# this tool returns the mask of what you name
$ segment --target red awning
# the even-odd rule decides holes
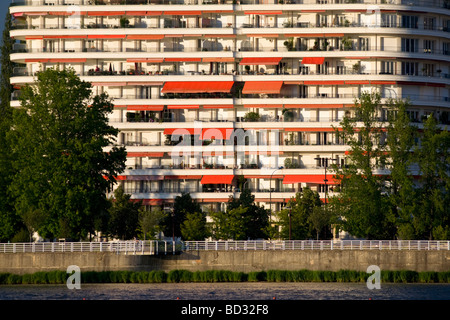
[[[193,135],[195,131],[195,129],[193,128],[168,128],[164,129],[164,135],[170,135],[174,134],[179,135]],[[199,129],[198,131],[200,131]],[[200,132],[199,133],[200,135]]]
[[[304,57],[302,60],[301,64],[323,64],[325,59],[324,57]]]
[[[88,35],[87,38],[90,39],[124,39],[127,37],[124,35]]]
[[[245,103],[244,108],[283,108],[283,104],[246,104]]]
[[[129,40],[160,40],[164,39],[164,35],[128,35],[127,38]]]
[[[235,175],[204,175],[201,180],[201,184],[232,184],[232,183],[234,176]]]
[[[215,58],[204,58],[203,57],[202,62],[234,62],[234,58],[230,57],[231,58],[221,57],[217,57]]]
[[[162,157],[164,156],[164,152],[127,152],[127,156],[130,157]]]
[[[202,133],[200,136],[200,140],[207,140],[213,138],[217,140],[228,140],[233,132],[235,130],[231,128],[204,128],[203,130],[202,128]]]
[[[282,84],[283,86],[283,81],[249,81],[245,82],[244,87],[242,91],[243,94],[258,94],[262,93],[269,94],[279,94],[281,90]]]
[[[292,132],[334,132],[335,130],[334,128],[330,127],[319,127],[321,128],[315,127],[309,127],[307,128],[285,128],[285,131]],[[338,128],[339,131],[343,130],[341,129],[343,128]]]
[[[221,104],[217,105],[203,105],[203,108],[206,109],[233,109],[234,107],[235,106],[231,104],[227,105],[224,105]]]
[[[321,184],[325,184],[324,179],[325,179],[325,175],[286,175],[283,180],[283,184],[304,183]],[[327,176],[327,184],[336,184],[339,182],[334,179],[332,174],[328,175]]]
[[[164,11],[164,15],[184,15],[182,16],[189,15],[200,15],[203,13],[200,11]]]
[[[52,63],[82,63],[86,62],[87,59],[85,58],[74,58],[70,59],[49,59],[49,62]]]
[[[243,58],[240,63],[240,65],[278,65],[282,59],[281,57],[277,58],[276,57],[274,58]]]
[[[168,105],[167,107],[172,110],[177,109],[199,109],[199,105]]]
[[[142,180],[145,181],[153,181],[164,180],[164,176],[160,175],[128,175],[127,178],[127,180],[138,181]]]
[[[201,62],[202,60],[202,58],[165,58],[165,62]]]
[[[164,106],[160,105],[128,105],[127,108],[127,110],[134,111],[163,111]]]
[[[117,12],[109,11],[100,11],[94,12],[96,11],[90,11],[89,13],[88,11],[88,16],[121,16],[126,14],[125,11],[115,11]]]
[[[259,10],[255,11],[244,11],[244,14],[247,15],[255,14],[260,15],[281,15],[282,13],[282,11],[281,10],[271,11],[264,11]]]
[[[166,82],[161,92],[164,93],[209,93],[218,92],[229,93],[234,83],[233,81],[212,81],[208,82],[180,81],[173,82]]]

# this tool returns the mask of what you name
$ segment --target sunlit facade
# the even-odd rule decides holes
[[[17,90],[13,95],[12,105],[17,106],[21,85],[32,82],[34,72],[57,66],[72,67],[83,80],[92,82],[95,93],[107,92],[116,104],[109,123],[121,130],[116,144],[126,146],[128,153],[126,170],[118,179],[125,191],[148,206],[170,207],[177,195],[187,191],[207,210],[223,210],[230,196],[238,196],[241,188],[250,188],[258,204],[277,211],[297,192],[306,186],[318,191],[323,199],[335,192],[330,170],[324,183],[327,159],[334,159],[333,163],[344,166],[347,148],[333,131],[345,115],[349,115],[355,99],[363,92],[378,91],[384,101],[389,98],[411,98],[410,119],[420,127],[423,120],[433,112],[441,124],[448,124],[450,72],[450,3],[445,0],[416,1],[412,0],[91,0],[13,0],[10,11],[15,20],[11,35],[16,41],[11,59],[22,66],[15,68],[12,82]],[[387,121],[387,112],[380,110],[379,121]]]

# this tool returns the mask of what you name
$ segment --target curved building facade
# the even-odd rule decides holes
[[[187,191],[207,210],[223,210],[230,196],[237,196],[242,188],[250,188],[259,204],[278,210],[303,187],[308,186],[318,191],[323,199],[333,193],[333,180],[324,183],[327,159],[335,159],[339,165],[344,165],[346,148],[333,131],[362,92],[379,91],[383,101],[390,98],[410,98],[409,118],[419,125],[431,113],[438,114],[439,124],[448,124],[450,77],[450,2],[445,0],[148,0],[14,0],[9,12],[15,17],[11,34],[17,41],[11,58],[18,65],[11,80],[17,89],[13,96],[12,106],[18,106],[17,98],[22,84],[32,82],[34,72],[55,66],[72,67],[83,80],[92,82],[94,93],[108,92],[115,106],[109,122],[120,130],[117,144],[126,146],[128,152],[127,169],[118,179],[125,191],[149,206],[170,207],[177,195]],[[380,110],[379,121],[387,120],[387,111]]]

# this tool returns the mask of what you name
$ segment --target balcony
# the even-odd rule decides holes
[[[313,5],[354,4],[380,4],[397,5],[442,8],[449,8],[450,4],[445,0],[437,0],[433,1],[427,0],[280,0],[270,0],[269,2],[261,0],[181,0],[12,0],[12,6],[21,6],[64,5],[185,5],[208,4],[229,4],[252,5],[256,4],[271,5],[281,5],[298,4]]]

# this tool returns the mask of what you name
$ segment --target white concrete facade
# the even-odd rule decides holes
[[[448,124],[450,101],[450,4],[445,0],[416,1],[392,0],[156,0],[14,0],[10,10],[15,20],[11,34],[17,41],[11,59],[22,66],[15,69],[12,82],[20,91],[20,85],[33,82],[34,72],[55,66],[72,67],[83,80],[92,82],[94,93],[107,92],[116,106],[109,120],[120,132],[117,143],[128,147],[127,169],[119,179],[126,191],[149,206],[169,206],[180,192],[189,192],[206,209],[223,210],[230,195],[236,196],[244,185],[252,190],[258,203],[278,210],[302,187],[308,186],[320,192],[322,198],[333,193],[333,185],[323,185],[324,162],[315,158],[332,158],[344,166],[346,146],[338,140],[332,129],[347,114],[356,97],[363,92],[377,90],[383,98],[411,98],[410,120],[419,123],[431,113],[438,114],[440,124]],[[217,140],[217,134],[243,133],[245,147]],[[179,146],[169,140],[176,134],[183,135],[183,157],[178,157]],[[304,175],[304,181],[290,184],[282,183],[286,177]],[[215,176],[220,183],[207,183],[205,176]],[[216,137],[215,141],[199,139],[203,134]],[[254,121],[247,121],[250,112],[259,114]],[[379,121],[386,121],[388,115],[382,110]],[[18,106],[17,92],[13,96],[12,106]]]

